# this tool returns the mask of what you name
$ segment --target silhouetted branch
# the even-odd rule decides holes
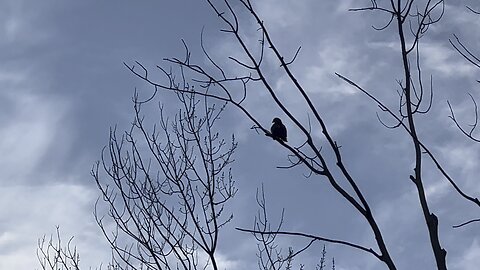
[[[478,57],[461,42],[457,35],[454,34],[455,42],[450,39],[449,40],[450,43],[459,54],[465,59],[473,65],[478,68],[480,68],[480,58]]]
[[[381,259],[379,254],[370,248],[368,248],[352,243],[346,241],[327,238],[317,236],[309,234],[303,233],[283,231],[262,231],[247,229],[240,228],[236,228],[237,230],[254,234],[265,235],[281,235],[294,236],[298,236],[306,238],[317,241],[323,241],[347,246],[364,251],[373,255],[379,259]]]
[[[462,223],[461,224],[452,226],[454,228],[459,228],[472,223],[476,222],[480,222],[480,219],[473,219],[466,222]]]
[[[74,237],[71,237],[68,241],[64,247],[61,238],[60,231],[58,225],[56,228],[56,239],[55,241],[52,235],[48,241],[45,236],[38,240],[37,257],[40,264],[43,270],[80,270],[79,261],[79,255],[77,252],[76,247],[72,247],[71,243]]]
[[[473,134],[478,125],[478,117],[479,119],[478,112],[478,107],[476,102],[472,95],[469,92],[469,95],[471,99],[474,106],[474,123],[467,125],[470,126],[470,130],[466,131],[459,123],[454,113],[454,111],[449,101],[447,101],[448,106],[450,111],[450,115],[449,117],[463,134],[472,140],[476,142],[480,142],[480,140],[474,137]]]
[[[258,251],[257,254],[259,269],[266,270],[274,269],[279,270],[283,268],[286,270],[292,269],[292,263],[295,257],[307,250],[316,242],[321,239],[311,239],[304,245],[296,251],[291,247],[288,248],[288,252],[284,254],[281,248],[277,245],[276,240],[277,236],[276,232],[280,232],[284,218],[284,211],[283,209],[277,225],[273,225],[269,220],[265,197],[265,191],[262,183],[261,189],[257,189],[256,195],[256,199],[259,209],[255,218],[252,230],[237,228],[240,231],[252,233],[257,241],[257,247]]]
[[[373,232],[381,255],[378,257],[391,269],[396,269],[384,242],[382,234],[373,215],[368,202],[354,178],[344,164],[339,144],[332,137],[322,116],[309,96],[290,68],[293,61],[286,61],[278,49],[269,33],[265,24],[249,0],[239,0],[237,5],[231,5],[229,1],[224,1],[223,6],[218,2],[206,0],[225,27],[222,31],[232,36],[238,44],[243,57],[229,57],[232,61],[237,63],[239,69],[244,69],[247,75],[227,78],[219,63],[204,50],[210,62],[220,75],[211,74],[208,69],[187,61],[176,59],[166,59],[167,63],[179,67],[181,72],[188,71],[195,77],[192,81],[198,83],[200,87],[188,89],[199,95],[233,104],[252,122],[257,133],[269,136],[269,131],[257,118],[255,114],[243,105],[250,87],[249,83],[253,83],[256,90],[262,88],[268,93],[271,100],[284,114],[292,124],[292,130],[303,137],[300,144],[287,143],[277,139],[278,144],[288,150],[291,164],[282,168],[290,168],[303,164],[308,168],[308,176],[317,175],[325,177],[333,188],[365,218]],[[373,0],[370,7],[351,9],[355,11],[378,11],[389,14],[389,20],[386,26],[378,29],[384,29],[395,22],[397,28],[405,77],[400,81],[399,116],[393,115],[396,122],[392,127],[402,127],[406,129],[411,138],[416,155],[413,179],[419,195],[420,203],[429,232],[438,266],[443,269],[444,255],[438,240],[438,220],[429,210],[421,178],[422,166],[422,154],[425,148],[416,134],[414,115],[427,113],[433,105],[433,82],[430,78],[430,89],[424,86],[420,67],[418,42],[428,30],[429,26],[439,21],[443,15],[445,6],[443,1],[429,1],[421,2],[421,8],[412,0],[383,2],[379,4]],[[282,99],[276,89],[265,75],[267,71],[261,62],[267,54],[278,62],[283,74],[294,85],[293,90],[305,104],[309,114],[313,114],[313,128],[321,131],[324,141],[320,143],[311,135],[312,123],[303,124]],[[260,37],[260,55],[251,47],[241,32],[238,12],[244,12],[250,16],[243,16],[257,24]],[[132,72],[156,88],[177,92],[187,91],[175,86],[173,75],[168,76],[167,82],[162,84],[151,81],[146,72],[131,68]],[[416,65],[418,78],[413,79],[410,68],[411,53],[416,53]],[[328,160],[321,151],[324,142],[333,153],[333,160]],[[390,111],[380,101],[379,104],[380,111]],[[350,186],[346,189],[338,182],[343,179]],[[445,174],[448,180],[459,190],[453,181]],[[242,90],[237,93],[238,85]],[[293,59],[298,55],[298,49]]]
[[[55,236],[51,235],[49,239],[44,236],[38,240],[37,252],[37,258],[42,270],[80,270],[80,256],[75,245],[74,247],[73,242],[74,237],[70,237],[66,243],[63,242],[59,226],[56,226],[56,231]],[[106,270],[120,270],[119,266],[114,261],[106,265]],[[94,269],[102,270],[102,266]],[[121,270],[131,270],[128,268],[124,268]],[[89,269],[92,270],[91,266]]]
[[[434,214],[430,212],[429,205],[426,197],[422,179],[422,161],[423,147],[418,136],[415,119],[415,113],[426,113],[431,107],[431,101],[425,110],[420,110],[423,98],[423,88],[422,77],[419,60],[419,51],[418,46],[420,40],[428,30],[431,25],[437,23],[443,16],[445,9],[445,4],[443,0],[434,1],[430,0],[424,2],[420,2],[421,8],[417,6],[414,12],[413,8],[415,0],[408,0],[404,2],[400,0],[398,1],[392,1],[383,3],[395,18],[403,68],[403,80],[398,81],[401,88],[400,100],[399,117],[392,113],[390,114],[397,119],[399,124],[405,127],[412,140],[413,147],[415,154],[415,162],[414,173],[409,177],[415,185],[419,197],[419,201],[427,227],[429,234],[432,248],[438,269],[446,270],[446,252],[441,246],[438,233],[438,219]],[[418,77],[415,84],[411,69],[410,62],[412,52],[416,52],[416,58]],[[377,1],[371,0],[371,10],[379,10]],[[377,102],[382,109],[388,109],[384,105],[371,95],[367,93],[370,98]],[[431,100],[433,97],[433,90],[431,86]],[[407,28],[410,32],[410,38],[408,35]],[[403,119],[406,120],[404,125]]]
[[[401,118],[398,116],[382,102],[360,86],[349,79],[340,74],[335,73],[338,77],[350,84],[363,93],[377,104],[383,111],[388,113],[393,118],[397,121],[398,125],[403,127],[403,129],[411,135],[408,126],[403,122],[405,118]],[[419,143],[423,150],[430,158],[433,161],[437,168],[441,173],[449,182],[454,188],[462,197],[472,202],[480,207],[480,200],[468,195],[461,190],[449,174],[445,170],[430,150],[420,140]]]
[[[467,9],[476,14],[479,14],[480,16],[480,11],[475,10],[472,8],[468,6],[466,6]]]
[[[96,206],[95,215],[97,222],[111,246],[117,260],[123,265],[132,269],[154,268],[159,269],[197,269],[209,266],[218,270],[217,260],[215,254],[221,229],[232,219],[232,215],[225,216],[224,207],[235,194],[236,190],[230,168],[237,145],[233,135],[230,142],[222,138],[214,129],[226,104],[211,102],[206,96],[196,95],[182,73],[182,83],[170,82],[173,87],[185,90],[174,92],[181,106],[172,120],[166,116],[163,105],[159,108],[160,120],[150,130],[146,126],[146,119],[141,110],[147,105],[144,101],[138,101],[138,93],[134,97],[135,118],[130,129],[119,138],[115,129],[111,129],[109,146],[104,149],[101,162],[92,170],[92,174],[102,195],[102,199],[109,208],[107,217],[116,224],[115,232],[108,232],[104,224],[105,216],[100,216]],[[209,260],[205,262],[199,260],[199,253]],[[132,244],[123,244],[129,240]]]
[[[449,101],[447,101],[448,106],[450,111],[450,115],[449,117],[455,124],[460,131],[467,137],[472,140],[476,142],[480,142],[480,139],[475,138],[473,134],[478,125],[478,108],[477,103],[473,96],[469,93],[471,99],[474,106],[474,123],[467,126],[470,126],[470,130],[465,130],[459,123],[455,116],[454,111]],[[475,67],[480,68],[480,58],[464,45],[460,40],[458,36],[454,34],[455,41],[449,39],[450,43],[459,54],[471,64]],[[478,12],[467,6],[467,9],[476,14],[480,14]]]

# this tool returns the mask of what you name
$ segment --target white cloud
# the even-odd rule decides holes
[[[473,65],[470,64],[465,61],[450,47],[446,47],[444,43],[434,42],[422,42],[420,45],[421,51],[421,57],[424,62],[424,67],[429,69],[436,73],[440,73],[445,76],[469,77],[474,75],[476,71]]]
[[[476,71],[475,67],[462,59],[449,45],[446,39],[442,41],[434,40],[429,41],[422,39],[420,42],[420,47],[421,63],[422,69],[429,70],[425,74],[440,74],[444,76],[469,77],[473,76]],[[397,41],[374,41],[367,44],[374,49],[388,49],[392,51],[399,51],[399,46]]]
[[[443,163],[448,165],[447,169],[461,189],[468,194],[475,196],[480,192],[480,188],[478,185],[478,175],[479,171],[478,164],[479,156],[478,149],[472,146],[470,141],[461,141],[456,143],[454,142],[439,148],[439,156],[444,162]]]
[[[447,193],[450,189],[450,183],[445,180],[440,178],[440,179],[436,178],[435,180],[437,180],[434,182],[429,184],[425,189],[425,193],[430,202],[433,203],[437,202],[443,198]]]
[[[92,207],[97,195],[92,189],[77,185],[56,184],[38,187],[20,186],[0,187],[0,205],[4,206],[8,205],[12,207],[0,207],[0,229],[2,233],[0,237],[0,269],[31,270],[33,265],[37,265],[36,250],[38,238],[46,234],[48,240],[50,233],[55,233],[55,226],[59,224],[64,243],[72,236],[75,236],[74,245],[78,246],[84,267],[90,266],[95,267],[102,261],[108,261],[110,252],[103,240],[98,234],[98,229],[92,219]]]
[[[478,238],[474,238],[470,246],[465,251],[463,255],[463,256],[452,261],[452,268],[461,270],[462,269],[477,269],[480,264],[480,246]]]
[[[289,1],[283,0],[279,1],[271,0],[265,1],[259,1],[255,2],[256,6],[256,10],[261,14],[263,19],[270,25],[276,27],[283,28],[293,26],[301,23],[305,17],[304,15],[308,9],[308,5],[301,1]],[[292,16],[293,13],[296,16]]]
[[[3,87],[0,97],[1,102],[0,111],[0,153],[0,166],[2,173],[0,181],[0,232],[0,269],[31,270],[33,265],[38,265],[36,255],[37,239],[45,234],[55,233],[55,225],[61,226],[62,235],[67,239],[71,236],[78,236],[84,240],[76,242],[82,252],[82,262],[87,263],[91,262],[96,267],[99,263],[99,254],[109,253],[109,249],[98,250],[102,245],[99,240],[98,228],[93,222],[92,212],[96,194],[89,188],[79,185],[68,185],[68,183],[85,181],[75,174],[76,163],[69,168],[61,168],[61,171],[52,171],[47,168],[58,168],[59,166],[49,166],[53,163],[58,163],[69,150],[71,141],[70,126],[65,120],[69,110],[69,104],[66,100],[53,95],[45,94],[48,81],[42,81],[29,70],[14,70],[10,71],[0,70],[0,82]],[[87,171],[84,176],[88,177]]]
[[[28,177],[34,176],[34,171],[41,162],[43,162],[42,158],[48,154],[50,146],[54,143],[60,143],[54,140],[58,132],[63,132],[64,137],[68,137],[67,125],[62,122],[67,110],[67,105],[65,101],[61,101],[52,97],[47,98],[35,93],[36,89],[32,89],[25,80],[26,76],[17,75],[12,77],[9,74],[1,73],[0,78],[0,82],[9,86],[0,94],[3,104],[5,104],[1,110],[0,122],[2,126],[0,130],[0,152],[4,154],[0,158],[0,167],[5,168],[2,173],[1,180],[1,184],[29,181]]]
[[[33,4],[26,1],[20,0],[13,1],[9,0],[0,3],[0,36],[2,38],[0,42],[5,42],[19,44],[35,44],[42,41],[45,41],[49,36],[46,30],[40,27],[38,20],[40,16],[46,7],[52,7],[48,5],[40,5],[35,7],[35,9],[28,9],[27,6]]]

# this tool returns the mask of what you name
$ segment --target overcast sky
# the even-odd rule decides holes
[[[133,117],[131,98],[135,87],[146,92],[151,90],[124,67],[123,62],[140,61],[152,69],[166,57],[181,57],[183,52],[181,39],[185,39],[194,53],[199,51],[200,32],[204,26],[207,47],[216,54],[226,67],[235,70],[234,64],[222,58],[235,50],[234,40],[220,32],[221,24],[204,1],[171,0],[119,1],[0,0],[0,157],[0,269],[28,270],[38,268],[35,252],[38,238],[55,232],[55,226],[59,225],[66,239],[74,234],[84,270],[109,261],[110,251],[93,218],[93,206],[99,193],[89,172],[107,141],[110,126],[126,129]],[[257,7],[282,52],[289,57],[301,45],[302,49],[293,69],[323,115],[334,137],[342,146],[345,161],[369,200],[398,269],[434,269],[434,261],[415,189],[408,177],[414,164],[411,142],[401,130],[390,130],[383,127],[376,119],[377,107],[364,96],[334,75],[335,71],[351,78],[393,107],[398,104],[396,80],[402,77],[398,44],[394,26],[382,32],[374,31],[370,25],[381,25],[387,18],[375,13],[350,13],[348,9],[371,1],[255,0]],[[235,134],[239,141],[234,174],[239,190],[233,202],[234,219],[224,233],[227,240],[219,245],[222,267],[231,270],[256,268],[256,245],[251,236],[234,231],[232,227],[250,227],[255,213],[254,191],[264,183],[271,217],[277,218],[284,207],[286,212],[284,228],[353,242],[376,248],[372,233],[365,221],[320,177],[304,178],[305,169],[279,170],[275,166],[287,164],[286,151],[273,141],[250,130],[252,124],[233,108],[228,113],[229,121],[220,128],[226,137]],[[474,196],[480,196],[478,159],[480,146],[464,138],[449,119],[446,100],[450,100],[461,120],[472,121],[472,107],[467,92],[480,99],[478,83],[480,73],[454,52],[448,40],[455,33],[473,48],[480,48],[480,17],[466,11],[465,4],[480,9],[478,1],[449,1],[442,21],[431,28],[421,44],[423,73],[434,77],[435,97],[431,113],[418,119],[420,135],[460,186]],[[480,240],[478,223],[454,231],[451,226],[480,216],[479,210],[459,197],[428,161],[426,161],[425,184],[432,211],[440,218],[440,241],[448,251],[447,260],[450,269],[473,269],[480,264]],[[370,255],[342,246],[327,244],[328,260],[334,255],[338,269],[385,269],[384,265]],[[262,91],[248,104],[267,127],[274,116],[283,117]],[[285,78],[276,74],[276,67],[272,67],[271,78],[281,96],[303,120],[307,119],[297,96],[290,94]],[[323,243],[311,247],[302,260],[310,270],[317,263]],[[289,142],[299,143],[302,137],[293,129],[289,129]],[[286,248],[298,242],[282,237],[281,243]],[[241,12],[240,19],[249,15]],[[202,61],[201,54],[194,57]]]

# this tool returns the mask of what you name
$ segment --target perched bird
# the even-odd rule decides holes
[[[286,142],[287,142],[287,130],[285,126],[279,118],[274,118],[272,122],[273,124],[271,127],[270,132],[271,130],[271,137],[274,139],[280,140]]]

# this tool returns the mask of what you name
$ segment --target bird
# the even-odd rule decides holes
[[[287,142],[287,130],[285,126],[282,122],[280,118],[276,117],[275,117],[272,122],[273,124],[271,127],[270,132],[271,130],[271,136],[273,139],[280,140],[286,142]]]

